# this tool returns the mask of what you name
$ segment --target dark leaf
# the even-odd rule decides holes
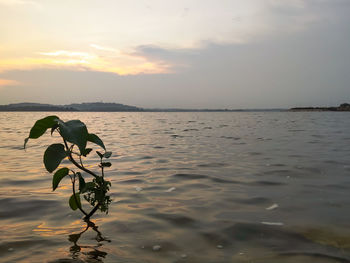
[[[52,180],[53,186],[53,191],[55,191],[55,190],[58,186],[60,182],[64,177],[68,175],[69,171],[69,169],[67,168],[62,168],[58,170],[57,170],[54,175],[53,178],[53,182]]]
[[[82,155],[86,157],[92,150],[92,148],[86,148],[82,154]]]
[[[105,150],[106,150],[105,146],[103,142],[97,135],[90,133],[88,134],[88,138],[87,140],[98,145],[104,149]]]
[[[112,152],[108,151],[110,152],[105,152],[103,156],[106,158],[110,158],[112,154]]]
[[[100,164],[104,167],[111,167],[112,164],[109,162],[104,162]]]
[[[59,126],[57,122],[55,125],[51,127],[51,137],[53,133]]]
[[[67,154],[65,150],[64,149],[64,145],[62,144],[52,144],[45,151],[43,160],[45,167],[46,168],[48,172],[52,173],[59,165],[64,158],[67,157]]]
[[[77,194],[72,194],[72,195],[69,200],[69,204],[72,210],[78,210],[76,209],[81,208],[80,195],[79,193],[75,193]]]
[[[96,152],[102,160],[103,157],[103,154],[101,152],[97,151]]]
[[[87,142],[88,134],[87,128],[86,127],[84,123],[79,120],[72,120],[67,122],[59,121],[59,126],[62,137],[67,141],[74,144],[78,146],[79,149],[81,154],[83,154],[85,150]]]
[[[33,139],[37,139],[38,138],[44,134],[48,128],[52,128],[58,122],[59,118],[56,116],[48,116],[44,118],[36,121],[33,127],[31,128],[29,136],[25,139],[24,146],[25,149],[26,143],[27,143],[29,138]]]
[[[77,175],[78,173],[79,181],[79,191],[83,191],[81,190],[85,189],[85,185],[86,185],[85,181],[81,174],[81,173],[78,172]]]
[[[95,183],[91,182],[87,182],[89,183],[86,183],[84,189],[81,190],[82,193],[84,193],[88,191],[92,191],[95,187]]]

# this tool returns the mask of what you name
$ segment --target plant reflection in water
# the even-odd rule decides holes
[[[94,262],[103,262],[102,259],[106,257],[107,253],[103,251],[102,252],[99,248],[103,246],[103,242],[110,242],[112,241],[103,236],[101,232],[98,230],[98,226],[94,225],[96,224],[89,220],[86,220],[87,225],[85,229],[79,233],[69,235],[69,236],[68,240],[74,244],[70,247],[70,251],[72,259],[75,260],[79,259],[80,255],[84,255],[88,257],[88,260],[94,260]],[[96,232],[96,236],[93,238],[97,241],[97,245],[79,245],[78,242],[82,235],[87,232],[90,228],[94,231]],[[87,250],[86,252],[84,251],[83,253],[83,250]]]

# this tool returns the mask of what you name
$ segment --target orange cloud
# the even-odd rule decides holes
[[[147,58],[124,53],[104,47],[95,45],[96,52],[88,52],[60,50],[49,52],[37,52],[36,56],[30,57],[0,59],[0,71],[19,70],[28,70],[40,68],[54,68],[74,70],[88,70],[115,73],[121,75],[152,74],[170,73],[170,66],[156,61],[151,61]],[[103,52],[103,54],[99,54],[99,52]]]
[[[18,81],[5,79],[0,79],[0,87],[14,86],[20,84]]]

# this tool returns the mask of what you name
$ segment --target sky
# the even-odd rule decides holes
[[[136,0],[123,1],[111,0],[100,1],[94,0],[0,0],[0,104],[27,102],[62,104],[89,102],[113,102],[151,108],[285,108],[301,106],[334,106],[350,101],[350,0]]]

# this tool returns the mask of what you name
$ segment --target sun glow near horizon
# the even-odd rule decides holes
[[[82,71],[86,70],[106,72],[115,73],[119,75],[150,74],[154,74],[169,73],[171,66],[160,62],[149,61],[145,58],[141,56],[124,53],[95,44],[91,44],[90,46],[94,47],[97,52],[85,52],[77,51],[59,50],[48,52],[36,52],[33,56],[29,57],[8,58],[0,60],[0,72],[15,70],[29,70],[43,68],[65,69]],[[101,54],[101,52],[105,53],[107,52],[110,54]]]

